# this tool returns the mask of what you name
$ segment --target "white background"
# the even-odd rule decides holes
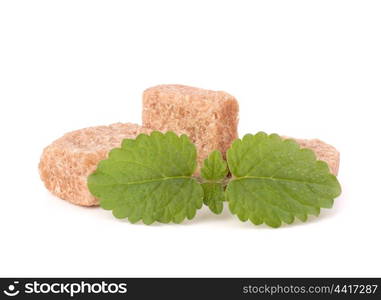
[[[381,65],[381,1],[236,1],[14,1],[0,1],[0,117],[1,127],[0,276],[381,276],[380,245],[381,203],[380,188],[381,148],[380,135]],[[224,90],[236,96],[240,104],[240,135],[261,130],[302,138],[320,138],[338,148],[342,156],[339,178],[344,191],[331,210],[324,210],[319,218],[311,217],[308,223],[297,223],[277,229],[240,222],[226,210],[222,215],[216,216],[203,209],[194,220],[178,225],[133,225],[113,218],[110,212],[97,208],[85,208],[72,205],[51,195],[40,181],[37,167],[42,149],[65,132],[89,126],[108,124],[116,122],[141,122],[141,96],[144,89],[161,83],[177,83],[218,90]]]

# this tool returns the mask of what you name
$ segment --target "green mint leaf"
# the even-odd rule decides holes
[[[223,186],[221,183],[207,182],[202,184],[202,186],[204,193],[204,204],[208,206],[211,211],[216,214],[220,214],[223,210],[223,202],[225,199],[225,195]]]
[[[156,221],[164,223],[172,222],[179,223],[186,218],[190,219],[194,218],[197,209],[202,208],[203,190],[201,186],[192,176],[196,168],[196,148],[185,135],[178,136],[172,132],[162,133],[156,131],[149,135],[141,134],[135,139],[124,139],[122,147],[111,150],[107,159],[100,162],[95,172],[88,177],[88,187],[91,193],[100,200],[101,207],[108,210],[112,210],[114,216],[118,218],[128,218],[130,222],[134,223],[141,220],[146,224],[150,224]]]
[[[241,140],[235,140],[227,153],[227,162],[233,177],[226,189],[227,198],[231,212],[237,215],[242,222],[248,220],[257,225],[264,223],[272,227],[279,227],[283,222],[289,224],[293,222],[295,217],[305,222],[308,215],[319,215],[321,208],[330,208],[333,204],[333,199],[340,195],[341,187],[336,177],[329,172],[328,166],[325,162],[316,160],[314,153],[308,149],[300,149],[299,145],[291,140],[283,140],[276,134],[268,135],[261,132],[255,135],[248,134]]]
[[[224,189],[222,181],[228,173],[227,163],[223,158],[221,152],[214,150],[204,161],[203,166],[201,170],[201,175],[206,182],[202,184],[204,192],[204,204],[208,206],[211,211],[216,214],[220,214],[223,209],[223,202],[225,199]]]
[[[228,174],[228,170],[226,161],[224,160],[220,151],[216,150],[215,149],[204,161],[204,162],[203,166],[201,170],[201,174],[204,179],[211,180],[218,180],[222,179]]]

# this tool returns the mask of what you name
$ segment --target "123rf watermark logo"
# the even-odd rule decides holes
[[[89,294],[87,295],[96,294],[127,294],[127,283],[123,282],[118,282],[120,283],[102,281],[98,282],[88,282],[84,281],[74,282],[50,282],[34,280],[29,282],[14,281],[8,285],[7,289],[3,290],[3,294],[9,297],[13,297],[24,294],[53,296],[56,295],[65,295],[72,297],[82,294]]]

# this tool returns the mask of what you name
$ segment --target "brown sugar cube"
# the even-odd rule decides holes
[[[239,109],[238,102],[234,97],[223,91],[214,91],[181,85],[160,85],[145,90],[143,96],[143,126],[156,130],[165,131],[173,131],[176,133],[186,133],[195,144],[197,148],[198,173],[204,159],[214,150],[219,150],[225,155],[226,150],[229,148],[233,140],[237,138],[238,113]]]
[[[338,150],[332,146],[318,139],[297,139],[291,138],[299,144],[301,148],[306,148],[310,149],[314,151],[317,159],[324,161],[328,164],[331,173],[337,176],[338,175],[340,160],[340,154]]]
[[[100,204],[98,200],[92,196],[87,187],[87,178],[96,168],[99,161],[107,158],[108,152],[112,149],[120,146],[123,139],[128,138],[134,138],[141,133],[149,133],[151,130],[144,129],[139,125],[128,123],[124,124],[118,123],[107,126],[100,126],[87,128],[70,132],[55,141],[44,149],[41,158],[39,165],[40,175],[47,189],[60,198],[75,204],[85,206],[92,206]]]

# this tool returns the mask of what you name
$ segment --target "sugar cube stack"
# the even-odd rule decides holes
[[[204,160],[213,150],[220,150],[224,156],[234,139],[238,137],[237,131],[239,106],[237,100],[226,92],[209,90],[181,85],[159,85],[143,91],[143,126],[130,123],[118,123],[107,126],[101,126],[91,127],[70,132],[55,141],[44,149],[39,165],[40,175],[47,189],[57,196],[72,203],[83,206],[91,206],[98,205],[100,201],[91,195],[87,187],[87,178],[96,168],[100,160],[106,159],[109,151],[114,148],[119,147],[124,138],[134,138],[141,133],[149,134],[152,130],[167,131],[173,131],[178,134],[187,134],[196,145],[198,156],[197,160],[198,164],[195,176],[199,176],[201,167]],[[340,154],[334,147],[317,139],[293,139],[303,148],[314,150],[317,159],[327,162],[331,172],[336,175],[338,174]]]

